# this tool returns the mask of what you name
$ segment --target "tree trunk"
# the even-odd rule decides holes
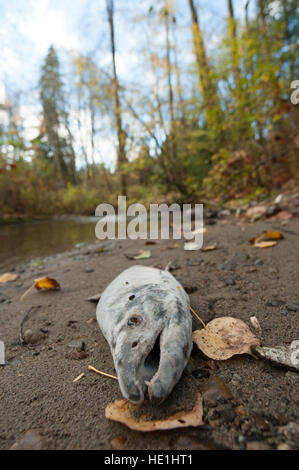
[[[208,126],[213,126],[216,122],[221,120],[222,116],[222,112],[219,101],[216,84],[212,76],[213,69],[209,64],[207,58],[205,47],[201,30],[199,26],[198,17],[196,9],[193,0],[188,0],[192,18],[192,29],[194,48],[196,59],[199,80],[202,91],[206,113],[206,117]],[[212,118],[210,118],[209,108],[213,108]]]
[[[122,126],[122,121],[120,101],[119,94],[119,85],[116,68],[115,53],[115,45],[114,22],[114,0],[107,0],[107,7],[108,19],[110,31],[110,38],[112,58],[113,68],[113,89],[115,108],[115,115],[117,131],[118,141],[117,164],[117,169],[119,173],[120,177],[120,184],[122,195],[127,195],[127,185],[126,176],[124,168],[124,165],[127,161],[126,151],[125,150],[126,136]]]

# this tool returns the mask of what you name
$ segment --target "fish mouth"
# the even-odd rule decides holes
[[[147,392],[148,385],[159,369],[161,351],[160,350],[160,344],[162,329],[161,327],[151,339],[143,342],[141,340],[132,343],[131,348],[133,349],[131,353],[135,355],[135,360],[128,363],[122,363],[121,370],[118,371],[119,383],[124,396],[130,401],[135,404],[142,404]]]

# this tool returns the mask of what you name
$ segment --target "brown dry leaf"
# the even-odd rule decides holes
[[[1,276],[0,277],[0,283],[3,283],[15,281],[19,276],[18,274],[8,273],[6,273]]]
[[[34,287],[39,290],[43,289],[52,290],[60,289],[60,285],[59,284],[55,279],[47,277],[42,278],[36,279],[34,281]]]
[[[213,251],[217,248],[217,244],[212,244],[214,245],[209,245],[201,248],[201,251],[204,252]]]
[[[198,392],[197,398],[194,406],[191,411],[182,411],[178,412],[173,415],[162,420],[154,420],[148,421],[145,416],[138,419],[134,417],[134,411],[138,409],[140,405],[134,405],[127,400],[117,400],[109,404],[106,408],[105,414],[106,418],[114,421],[121,422],[131,429],[144,432],[148,432],[160,430],[166,430],[192,426],[196,427],[204,424],[202,418],[203,413],[202,398],[200,393]]]
[[[277,242],[275,241],[261,241],[255,240],[253,244],[254,247],[259,248],[267,248],[272,247],[277,245]]]
[[[208,357],[215,360],[225,360],[237,354],[243,354],[245,353],[253,355],[252,348],[258,346],[260,342],[245,323],[239,319],[228,317],[221,317],[215,319],[208,323],[204,329],[198,330],[193,332],[193,340],[204,354]]]

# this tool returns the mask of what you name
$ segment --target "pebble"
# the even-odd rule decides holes
[[[31,429],[33,430],[29,430],[19,439],[11,446],[10,450],[42,450],[46,448],[47,444],[45,439],[42,435],[42,430],[40,429]]]
[[[295,372],[288,371],[285,375],[288,380],[291,381],[295,383],[299,383],[299,374]]]
[[[292,303],[286,304],[286,306],[287,310],[297,312],[295,311],[299,311],[299,303],[295,302],[296,303]]]
[[[292,450],[290,446],[288,444],[284,443],[279,443],[277,446],[277,450]]]
[[[86,268],[85,271],[86,273],[90,273],[94,272],[94,269],[90,268]]]
[[[229,276],[230,277],[226,277],[225,280],[225,284],[228,286],[234,286],[235,284],[235,279],[236,281],[235,277]]]
[[[38,331],[33,331],[30,329],[28,329],[24,332],[23,336],[24,342],[27,344],[36,344],[42,340],[45,336],[44,334]]]
[[[261,259],[257,259],[254,261],[254,265],[259,266],[264,264],[264,263]]]
[[[208,370],[202,369],[197,369],[192,372],[192,376],[197,379],[202,379],[211,377],[210,376],[210,372]]]
[[[272,300],[274,301],[270,301],[265,305],[268,307],[279,307],[285,305],[285,302],[281,300]]]
[[[72,349],[74,349],[78,351],[84,351],[85,349],[85,345],[84,341],[80,340],[74,340],[69,343],[68,342],[68,347]]]

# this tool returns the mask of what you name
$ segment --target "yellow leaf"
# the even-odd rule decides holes
[[[42,289],[53,290],[60,289],[60,285],[59,284],[55,279],[47,277],[42,278],[36,279],[34,281],[34,287],[39,290]]]

